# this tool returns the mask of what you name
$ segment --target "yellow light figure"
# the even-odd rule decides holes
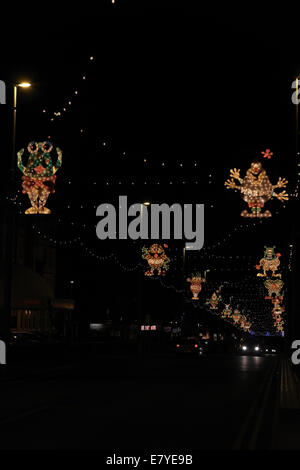
[[[194,273],[196,274],[192,274],[187,280],[190,284],[190,289],[193,295],[192,300],[199,300],[198,297],[198,296],[202,289],[202,284],[206,282],[205,278],[202,278],[201,274],[199,273]]]
[[[150,270],[146,271],[145,274],[147,276],[154,276],[155,272],[159,275],[164,275],[169,267],[170,258],[166,255],[165,250],[169,246],[166,244],[162,245],[158,244],[152,244],[149,248],[143,247],[142,252],[142,258],[147,260]]]
[[[271,247],[266,247],[265,245],[264,257],[260,259],[260,261],[258,265],[257,264],[255,269],[260,270],[262,267],[263,273],[258,273],[257,276],[260,277],[265,277],[267,276],[267,272],[271,271],[272,273],[272,277],[277,277],[281,278],[281,274],[275,272],[277,271],[280,264],[280,260],[279,259],[281,256],[280,252],[275,254],[275,246]]]
[[[232,316],[234,323],[234,324],[238,324],[238,323],[240,319],[241,315],[238,309],[234,309],[233,315]]]
[[[272,185],[262,165],[259,161],[253,161],[246,173],[246,176],[242,179],[240,175],[240,169],[235,168],[230,170],[230,178],[224,183],[227,189],[235,189],[241,192],[241,195],[243,199],[248,205],[251,212],[244,210],[240,213],[242,217],[260,218],[265,217],[271,217],[272,213],[268,210],[261,212],[266,202],[275,197],[282,202],[288,200],[288,195],[285,190],[278,193],[274,192],[278,188],[285,188],[288,182],[286,179],[279,177],[278,181],[276,185]]]

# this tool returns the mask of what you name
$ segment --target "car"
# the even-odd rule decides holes
[[[266,347],[265,350],[265,354],[278,354],[278,351],[276,347]]]
[[[260,344],[258,340],[254,341],[245,341],[239,344],[239,353],[242,355],[263,356],[265,352],[265,349],[262,344]]]
[[[48,342],[47,336],[39,332],[35,331],[22,330],[12,329],[11,332],[10,339],[9,343],[10,347],[19,349],[20,348],[36,348],[42,345],[46,345]]]
[[[203,354],[203,347],[198,339],[197,339],[193,337],[190,337],[186,338],[182,338],[176,342],[176,354],[179,356],[187,355],[196,356],[202,356]]]

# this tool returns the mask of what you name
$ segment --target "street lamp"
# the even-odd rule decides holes
[[[12,292],[13,270],[14,239],[15,235],[15,224],[16,224],[14,211],[12,207],[8,206],[6,210],[6,220],[5,243],[5,249],[4,268],[5,272],[4,281],[4,297],[3,301],[4,309],[4,314],[1,319],[0,324],[0,328],[1,336],[6,340],[8,345],[10,330],[10,322],[12,306]],[[12,158],[10,172],[11,183],[14,183],[15,148],[16,144],[16,122],[17,100],[17,91],[18,87],[24,88],[28,88],[32,85],[28,82],[22,82],[14,84],[13,107],[13,131],[12,154]]]
[[[14,178],[14,170],[15,156],[16,136],[16,122],[17,102],[17,91],[18,87],[23,88],[27,88],[31,87],[31,83],[27,82],[21,82],[19,83],[14,85],[14,90],[13,111],[13,139],[12,154],[12,158],[11,175],[12,181]]]

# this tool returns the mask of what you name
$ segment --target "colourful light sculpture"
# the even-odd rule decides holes
[[[260,261],[258,266],[257,264],[255,269],[260,270],[261,267],[263,271],[263,273],[258,273],[257,276],[260,277],[265,277],[267,276],[267,272],[271,271],[273,277],[281,277],[281,273],[275,273],[277,270],[280,264],[280,260],[279,259],[281,255],[280,253],[275,253],[275,246],[271,247],[267,247],[265,246],[264,256]]]
[[[232,314],[232,309],[230,305],[231,304],[225,304],[225,306],[222,312],[221,317],[224,318],[230,318]]]
[[[281,315],[285,310],[283,306],[282,307],[280,301],[276,299],[276,300],[275,304],[272,310],[272,316],[274,317],[281,316]]]
[[[17,160],[18,168],[23,172],[22,181],[22,192],[28,195],[31,205],[32,206],[25,211],[25,214],[49,214],[52,212],[45,206],[50,193],[55,193],[56,171],[62,166],[62,151],[58,148],[56,148],[57,158],[55,165],[53,165],[51,154],[53,147],[52,143],[48,141],[43,142],[30,142],[27,148],[29,155],[26,167],[23,163],[24,148],[17,153]]]
[[[187,282],[191,283],[190,284],[190,289],[193,295],[192,299],[195,300],[199,300],[198,297],[198,296],[202,289],[202,284],[206,282],[206,278],[202,278],[201,274],[198,272],[191,274],[189,278],[187,278]]]
[[[219,303],[222,299],[221,295],[218,295],[218,292],[213,292],[213,293],[210,299],[207,299],[206,305],[207,304],[211,306],[209,308],[212,310],[216,310],[218,309],[218,305]]]
[[[238,324],[241,316],[240,311],[238,309],[234,309],[234,311],[232,317],[232,318],[234,322],[234,324]]]
[[[253,161],[246,173],[246,175],[243,180],[240,176],[240,169],[235,168],[230,170],[230,178],[225,183],[226,189],[235,189],[241,192],[241,196],[248,206],[251,211],[243,210],[241,214],[242,217],[250,217],[254,218],[271,217],[272,213],[268,210],[261,212],[266,202],[275,197],[282,202],[288,200],[288,195],[285,190],[278,193],[274,191],[278,188],[285,188],[288,182],[286,179],[279,177],[278,181],[276,185],[272,185],[262,165],[259,161]],[[270,152],[265,155],[271,156]],[[240,184],[236,184],[235,180],[239,183]]]
[[[240,326],[243,330],[245,325],[245,324],[247,320],[247,319],[245,315],[241,315],[240,318]]]
[[[277,298],[281,298],[280,297],[281,290],[284,284],[284,282],[280,279],[274,279],[268,278],[270,279],[266,279],[264,283],[265,286],[268,291],[268,296],[265,297],[265,299],[272,299],[273,295]]]
[[[147,276],[154,276],[155,272],[159,275],[165,275],[165,274],[169,267],[170,258],[166,255],[165,250],[169,246],[165,244],[163,246],[159,244],[152,244],[149,248],[145,247],[142,248],[142,258],[147,260],[150,270],[146,271],[145,274]]]

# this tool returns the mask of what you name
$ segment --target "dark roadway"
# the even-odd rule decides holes
[[[53,368],[40,366],[33,370],[28,365],[24,378],[1,378],[1,403],[0,418],[1,430],[0,449],[22,449],[105,450],[190,449],[206,450],[243,449],[245,445],[268,449],[273,443],[258,440],[256,433],[256,424],[260,422],[260,408],[253,408],[263,384],[263,392],[259,402],[265,402],[264,409],[275,406],[265,394],[268,389],[271,397],[276,397],[276,368],[279,363],[279,357],[247,357],[231,355],[215,355],[199,358],[176,358],[170,355],[139,359],[128,356],[111,356],[101,355],[89,361],[82,360],[72,365]],[[262,420],[263,435],[273,436],[273,410],[265,428]]]

